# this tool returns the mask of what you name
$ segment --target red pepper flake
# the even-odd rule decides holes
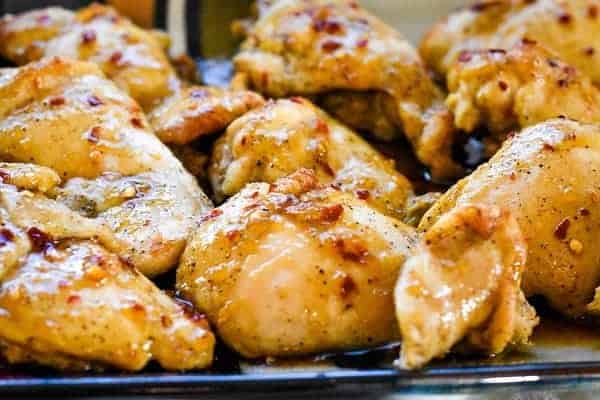
[[[98,143],[100,139],[101,129],[99,126],[94,126],[89,132],[87,136],[87,138],[88,142],[93,143]]]
[[[558,15],[558,22],[562,24],[568,24],[572,21],[572,17],[571,14],[564,12]]]
[[[298,104],[304,104],[304,100],[300,97],[291,97],[290,100],[291,101]]]
[[[87,101],[90,106],[95,107],[103,104],[103,102],[101,99],[94,95],[92,95],[87,98]]]
[[[269,76],[267,72],[263,72],[261,75],[261,83],[262,87],[267,87],[269,82]]]
[[[341,254],[344,259],[362,264],[366,263],[366,257],[369,255],[367,250],[358,239],[337,239],[335,242],[335,246]]]
[[[588,17],[593,19],[597,18],[598,14],[598,9],[597,5],[590,5],[588,8]]]
[[[579,211],[579,213],[583,216],[588,216],[590,215],[590,211],[586,208],[581,208]]]
[[[358,9],[359,7],[358,3],[355,1],[350,1],[349,3],[349,7],[353,9]]]
[[[511,181],[515,181],[517,177],[516,173],[514,171],[510,173],[509,177]]]
[[[461,51],[458,57],[458,61],[461,62],[467,62],[471,61],[473,56],[472,52],[471,52],[467,50],[462,50],[464,51]]]
[[[501,4],[503,2],[501,1],[479,1],[481,2],[477,2],[470,6],[470,10],[476,12],[481,12],[491,7],[497,6]]]
[[[240,231],[238,230],[230,230],[225,233],[225,235],[229,241],[234,241],[240,237]]]
[[[350,276],[346,275],[342,280],[340,289],[340,293],[343,298],[347,297],[353,292],[357,289],[356,283],[354,281]]]
[[[359,199],[364,200],[366,200],[370,198],[370,192],[367,190],[361,189],[356,191],[356,195]]]
[[[508,84],[506,82],[499,80],[501,81],[498,81],[499,88],[503,91],[506,91],[508,88]]]
[[[321,221],[331,223],[336,222],[340,218],[343,213],[344,209],[341,204],[337,204],[321,208],[320,217]]]
[[[339,42],[331,40],[326,40],[328,41],[323,42],[321,46],[324,51],[328,53],[334,52],[334,51],[338,49],[342,46]]]
[[[54,248],[54,242],[51,237],[44,232],[39,229],[35,227],[30,227],[27,231],[28,236],[31,242],[33,251],[36,252],[45,252],[49,250]]]
[[[0,182],[3,183],[9,183],[10,181],[10,174],[8,171],[0,169]]]
[[[57,106],[64,105],[66,101],[64,97],[60,96],[56,97],[54,97],[49,100],[49,104],[52,106]]]
[[[329,175],[330,176],[334,176],[335,174],[335,172],[331,167],[326,160],[323,160],[321,159],[317,161],[318,165],[322,167],[325,173]]]
[[[81,297],[78,295],[69,295],[67,299],[67,303],[71,305],[79,304],[81,300]]]
[[[93,30],[84,30],[82,33],[81,38],[82,36],[82,41],[84,44],[88,44],[94,42],[96,39],[96,32]]]
[[[536,45],[537,43],[538,42],[534,40],[526,37],[524,37],[521,41],[522,44],[525,45]]]
[[[136,302],[132,305],[131,309],[136,312],[145,312],[145,307],[142,305]]]
[[[491,54],[505,54],[508,52],[504,49],[496,48],[491,48],[493,49],[488,49],[488,52]]]
[[[553,68],[557,68],[559,65],[559,64],[556,60],[552,59],[548,59],[547,62],[549,66]]]
[[[591,46],[589,46],[583,49],[584,53],[585,54],[589,56],[593,56],[595,53],[595,48]]]
[[[109,61],[115,64],[119,63],[123,56],[122,52],[118,51],[115,52],[111,54]]]
[[[173,321],[172,320],[169,316],[165,315],[161,315],[161,325],[165,328],[169,328],[173,325]]]
[[[205,98],[209,97],[209,92],[204,89],[196,89],[191,92],[191,97],[194,98],[199,98],[197,99]]]
[[[130,120],[130,121],[133,126],[137,128],[143,128],[143,123],[142,119],[135,117]]]
[[[559,87],[564,88],[568,86],[568,84],[569,84],[567,79],[560,79],[559,81],[558,79],[558,83],[557,81]]]
[[[367,47],[368,46],[369,40],[365,38],[363,38],[358,41],[356,45],[357,47],[362,49]]]
[[[552,145],[548,143],[544,143],[543,146],[543,148],[544,150],[553,151],[555,150],[554,146],[552,146]]]
[[[316,122],[316,126],[315,128],[317,132],[328,134],[329,132],[329,127],[327,123],[321,119],[319,118],[317,118]]]
[[[329,34],[334,34],[338,33],[342,30],[342,26],[337,22],[325,19],[326,20],[318,20],[313,23],[313,29],[317,32],[325,32]]]
[[[217,208],[216,208],[212,210],[211,211],[204,214],[200,217],[200,223],[204,223],[205,222],[213,219],[219,216],[223,213],[221,209]]]
[[[199,325],[208,329],[208,325],[206,315],[198,312],[194,307],[191,302],[181,298],[175,296],[174,300],[180,307],[184,313],[187,318]]]
[[[567,218],[565,218],[557,225],[554,231],[554,234],[558,239],[563,240],[567,237],[567,233],[570,226],[570,220]]]
[[[0,228],[0,248],[6,246],[6,245],[14,240],[14,235],[10,230],[6,228],[2,228],[1,230]]]

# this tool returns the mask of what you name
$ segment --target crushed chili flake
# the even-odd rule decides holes
[[[173,325],[173,321],[172,320],[169,316],[165,315],[161,315],[161,323],[164,328],[168,328],[172,326]]]
[[[3,183],[9,183],[10,181],[10,173],[7,171],[0,169],[0,182]]]
[[[476,12],[481,12],[491,7],[494,7],[499,5],[502,4],[502,1],[482,1],[474,3],[470,6],[470,10]]]
[[[88,142],[93,143],[98,143],[100,139],[101,129],[99,126],[94,126],[89,132],[87,136],[87,138]]]
[[[554,146],[548,143],[544,143],[543,145],[543,149],[546,150],[553,151],[555,150]]]
[[[548,59],[547,61],[549,66],[553,68],[555,68],[559,66],[558,62],[556,60],[552,59]]]
[[[45,252],[50,249],[54,248],[54,242],[52,238],[47,234],[39,229],[35,227],[31,227],[27,230],[27,234],[31,242],[33,251],[36,252]]]
[[[2,228],[1,230],[0,228],[0,247],[3,247],[14,240],[14,234],[10,230],[6,228]]]
[[[572,17],[571,14],[564,12],[558,15],[558,22],[562,24],[568,24],[572,21]]]
[[[84,31],[83,31],[81,36],[82,38],[82,42],[86,44],[88,44],[94,42],[96,39],[96,32],[93,30],[86,30]]]
[[[216,208],[204,214],[200,217],[200,223],[204,223],[205,222],[213,219],[219,216],[223,213],[221,209]]]
[[[319,118],[317,118],[316,123],[316,128],[315,126],[316,131],[320,132],[321,133],[329,133],[329,127],[327,123],[321,119]]]
[[[37,22],[44,25],[49,23],[51,19],[49,15],[45,14],[38,16],[36,19]]]
[[[312,28],[317,32],[325,32],[329,34],[334,34],[338,33],[343,29],[340,23],[326,19],[321,19],[313,22]]]
[[[554,231],[554,234],[558,239],[563,240],[567,237],[567,233],[570,226],[570,221],[568,218],[564,218],[556,227]]]
[[[341,43],[332,40],[328,40],[324,42],[323,42],[321,46],[324,51],[329,53],[333,52],[338,49],[342,46]]]
[[[598,14],[598,8],[597,6],[593,4],[588,7],[588,17],[593,18],[597,18]]]
[[[71,305],[80,303],[81,297],[78,295],[70,295],[67,299],[67,303]]]
[[[302,104],[304,103],[304,100],[300,97],[299,97],[295,96],[297,97],[291,97],[290,100],[291,101],[295,103]]]
[[[52,106],[57,106],[64,105],[66,101],[64,97],[60,96],[56,96],[58,97],[54,97],[49,100],[49,104]]]
[[[115,52],[111,54],[109,61],[113,63],[119,63],[123,56],[122,52],[118,51]]]
[[[135,117],[130,120],[130,121],[133,126],[137,128],[143,128],[143,123],[142,119]]]
[[[337,239],[335,242],[335,246],[341,254],[344,259],[363,264],[366,262],[366,258],[369,254],[367,249],[362,244],[359,239],[353,238],[348,239]]]
[[[343,213],[344,209],[341,204],[337,204],[321,208],[320,217],[321,221],[332,223],[332,222],[336,222],[340,218]]]
[[[340,291],[341,296],[345,298],[346,297],[348,296],[357,289],[356,283],[354,281],[350,276],[346,275],[342,280],[341,284]]]
[[[369,40],[365,38],[363,38],[358,41],[356,45],[359,48],[366,48],[368,46]]]
[[[522,37],[521,43],[524,45],[536,45],[537,43],[538,42],[534,40],[526,37],[524,37],[523,39]]]
[[[370,193],[368,190],[360,189],[361,190],[357,190],[356,193],[357,197],[362,200],[366,200],[370,198]]]
[[[586,208],[581,208],[579,211],[579,213],[583,216],[588,216],[590,215],[590,211]]]
[[[503,91],[506,91],[508,88],[508,84],[506,82],[502,81],[498,81],[499,88]]]
[[[584,54],[591,56],[595,54],[595,48],[591,46],[587,46],[589,47],[584,48]]]
[[[563,88],[568,86],[568,80],[564,79],[560,79],[559,81],[558,79],[558,83],[557,81],[559,87]]]
[[[133,311],[138,312],[145,312],[145,307],[143,305],[136,302],[131,307]]]
[[[238,230],[229,230],[231,231],[227,231],[225,235],[229,241],[235,241],[240,235],[240,231]]]

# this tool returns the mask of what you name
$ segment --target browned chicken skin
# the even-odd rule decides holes
[[[234,61],[238,74],[237,81],[246,81],[250,87],[272,97],[301,96],[318,96],[326,108],[343,121],[355,127],[369,129],[382,138],[390,140],[403,131],[411,143],[419,159],[429,167],[434,175],[441,177],[454,176],[460,169],[451,158],[450,151],[453,133],[451,115],[444,106],[442,93],[431,80],[415,49],[395,31],[351,0],[311,0],[307,1],[279,0],[270,5],[260,1],[258,20],[249,28],[247,37]]]
[[[441,78],[445,78],[448,71],[464,50],[477,50],[495,48],[510,49],[525,39],[536,41],[556,54],[564,61],[576,67],[596,84],[600,82],[600,2],[596,0],[535,0],[482,0],[450,15],[434,27],[424,39],[420,48],[421,55],[425,61]]]
[[[109,366],[138,371],[154,358],[166,369],[180,370],[207,367],[212,361],[214,339],[205,321],[185,314],[184,310],[118,256],[119,240],[102,221],[84,217],[48,196],[47,192],[58,186],[60,182],[58,175],[50,169],[29,164],[0,163],[1,177],[0,192],[0,354],[10,363],[36,362],[62,369],[85,369]]]
[[[14,70],[4,71],[0,84],[0,160],[37,164],[52,169],[65,183],[53,189],[52,196],[83,214],[101,221],[109,226],[122,243],[118,254],[146,275],[155,275],[173,267],[181,254],[192,222],[196,215],[210,208],[210,203],[191,176],[167,148],[153,135],[139,106],[112,83],[104,78],[98,67],[93,64],[56,58],[51,58]]]
[[[18,64],[24,64],[44,57],[61,56],[96,63],[106,75],[142,105],[143,109],[150,114],[150,122],[161,141],[172,143],[186,143],[204,135],[223,130],[233,119],[263,102],[259,95],[246,91],[236,91],[195,86],[190,87],[179,79],[165,52],[164,36],[137,27],[110,7],[93,4],[76,12],[67,11],[61,8],[51,8],[32,11],[14,16],[6,16],[0,22],[0,53]]]

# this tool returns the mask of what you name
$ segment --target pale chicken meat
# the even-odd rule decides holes
[[[445,106],[442,92],[430,78],[417,52],[400,34],[358,5],[355,1],[343,0],[279,0],[272,2],[259,1],[258,18],[246,30],[247,37],[234,61],[237,74],[233,84],[252,88],[271,97],[313,96],[334,115],[355,128],[369,129],[382,139],[391,140],[404,134],[412,145],[419,159],[430,168],[435,177],[448,177],[459,173],[460,169],[450,156],[453,133],[452,118]]]
[[[526,41],[507,51],[498,49],[464,52],[456,64],[449,70],[447,82],[449,93],[446,103],[454,115],[455,126],[466,132],[471,132],[483,128],[498,142],[502,142],[510,130],[518,130],[560,116],[586,123],[600,123],[600,90],[589,77],[574,67],[561,61],[552,54],[533,42]]]
[[[290,176],[279,180],[273,184],[261,183],[250,184],[220,207],[206,214],[190,240],[177,271],[177,289],[182,296],[192,301],[198,309],[206,314],[224,342],[245,357],[290,356],[376,345],[399,338],[394,312],[392,293],[400,266],[412,250],[416,236],[415,230],[372,209],[368,204],[353,196],[331,188],[318,188],[316,176],[309,170],[301,170]]]
[[[492,205],[504,208],[514,216],[527,243],[527,258],[522,279],[522,287],[526,296],[542,295],[553,308],[570,317],[578,317],[587,312],[594,297],[596,288],[600,285],[600,255],[597,244],[600,227],[598,216],[600,212],[600,126],[559,119],[545,122],[526,129],[506,141],[497,154],[468,177],[460,181],[443,196],[423,217],[420,227],[424,231],[431,229],[447,212],[466,203],[476,203]]]
[[[322,184],[332,184],[365,200],[382,213],[402,219],[412,218],[407,212],[408,202],[414,198],[411,183],[394,168],[393,161],[386,159],[359,136],[304,99],[293,98],[289,100],[271,101],[263,107],[249,112],[232,123],[223,136],[219,138],[214,147],[209,173],[215,194],[219,200],[237,193],[249,182],[272,182],[301,168],[313,169]]]
[[[16,15],[9,15],[0,20],[0,53],[20,65],[46,57],[59,56],[92,62],[98,65],[107,77],[136,100],[146,112],[152,113],[150,120],[157,135],[165,142],[186,143],[204,135],[222,130],[235,118],[262,102],[259,95],[246,91],[237,91],[189,85],[179,78],[165,51],[165,42],[169,40],[164,34],[139,28],[112,8],[98,4],[94,4],[74,12],[57,7],[31,11]]]
[[[428,65],[443,79],[456,61],[464,51],[490,49],[510,49],[525,39],[536,41],[558,55],[564,61],[576,67],[583,73],[589,76],[596,85],[600,83],[600,2],[596,0],[481,0],[451,14],[434,26],[421,43],[420,54]]]
[[[529,344],[529,338],[539,321],[533,308],[527,302],[520,286],[523,270],[526,260],[527,244],[515,219],[507,212],[497,207],[464,203],[439,219],[421,238],[413,254],[403,266],[395,292],[396,311],[402,338],[401,357],[397,364],[403,368],[421,367],[433,359],[444,357],[456,343],[460,342],[463,349],[476,353],[495,355],[510,347],[523,347]]]
[[[83,370],[110,367],[134,371],[142,368],[153,358],[165,369],[182,370],[207,367],[211,364],[215,339],[208,327],[207,320],[191,314],[118,256],[119,240],[102,220],[87,218],[49,197],[47,192],[61,183],[58,175],[48,168],[27,164],[1,163],[2,179],[0,186],[0,323],[0,354],[10,363],[38,363],[60,369]]]
[[[104,77],[95,64],[56,58],[50,58],[13,70],[5,71],[0,82],[0,160],[35,164],[53,170],[63,183],[53,188],[50,195],[84,215],[103,221],[119,239],[120,247],[116,252],[146,275],[156,275],[175,266],[182,251],[195,216],[211,207],[210,203],[193,178],[167,148],[152,132],[140,107],[130,98]]]

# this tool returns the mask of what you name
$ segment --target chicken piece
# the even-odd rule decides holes
[[[52,195],[70,205],[83,204],[73,209],[107,223],[119,239],[122,248],[114,251],[146,275],[155,275],[167,270],[176,264],[185,244],[189,230],[196,215],[210,208],[210,203],[193,178],[167,148],[153,135],[139,106],[103,76],[98,67],[90,63],[51,58],[11,71],[0,83],[0,160],[31,163],[52,169],[65,181],[65,185],[52,189]]]
[[[401,131],[408,138],[420,160],[429,167],[435,176],[444,177],[456,175],[461,170],[451,157],[451,146],[453,138],[452,116],[443,104],[443,95],[430,78],[416,50],[397,32],[350,0],[279,0],[275,2],[260,2],[258,21],[248,30],[248,36],[234,62],[238,76],[235,82],[246,81],[249,87],[272,97],[300,96],[316,96],[330,112],[355,128],[371,129],[375,135],[387,140],[396,138]]]
[[[149,120],[159,138],[165,143],[186,144],[203,135],[215,132],[225,128],[231,121],[247,112],[264,104],[264,99],[258,94],[248,91],[234,91],[212,87],[199,87],[193,86],[181,90],[166,100],[149,114]]]
[[[412,250],[416,237],[413,229],[377,212],[361,200],[332,188],[318,188],[316,176],[310,171],[301,170],[272,184],[261,183],[250,184],[220,207],[206,214],[187,247],[177,272],[177,289],[207,315],[225,343],[245,357],[290,356],[375,345],[398,338],[392,294],[400,266]]]
[[[20,165],[15,166],[3,165],[1,170],[25,171],[16,184],[28,190],[4,183],[0,184],[0,353],[9,363],[35,362],[61,369],[83,369],[111,366],[127,370],[138,370],[144,367],[150,359],[156,359],[165,369],[180,370],[208,367],[211,363],[215,339],[204,320],[191,316],[138,272],[123,262],[120,257],[107,249],[118,241],[101,221],[86,218],[39,192],[32,192],[38,187],[43,189],[48,170],[36,166]]]
[[[405,368],[421,367],[432,359],[442,357],[457,343],[462,340],[470,349],[488,354],[498,354],[508,347],[525,345],[538,321],[534,310],[527,302],[520,287],[522,271],[526,258],[527,246],[516,221],[511,215],[495,207],[463,204],[442,217],[423,235],[412,257],[404,264],[395,292],[396,311],[402,337],[402,351],[398,366]]]
[[[300,98],[272,101],[262,108],[249,112],[231,124],[224,135],[219,138],[214,147],[209,173],[214,192],[218,200],[237,193],[249,182],[272,182],[301,168],[313,169],[320,183],[334,185],[343,191],[353,193],[384,214],[402,219],[410,217],[406,214],[407,201],[413,196],[411,184],[406,178],[396,171],[391,160],[387,160],[356,134],[331,118],[308,101]]]
[[[594,291],[600,281],[600,254],[597,249],[597,239],[600,234],[600,168],[600,126],[596,124],[584,124],[566,120],[552,120],[526,129],[507,141],[494,157],[468,177],[460,181],[441,198],[428,212],[421,221],[420,228],[427,231],[447,212],[466,203],[488,204],[505,208],[515,217],[528,244],[527,262],[523,273],[522,286],[526,296],[538,295],[543,296],[553,308],[570,317],[577,317],[586,312],[586,305],[594,298]]]
[[[445,78],[448,71],[464,50],[474,50],[494,48],[510,49],[525,39],[536,41],[558,55],[564,61],[576,67],[591,78],[595,84],[600,84],[600,22],[598,14],[600,4],[599,0],[535,0],[481,0],[450,15],[432,28],[421,44],[420,53],[424,60],[441,78]]]
[[[451,68],[448,77],[449,95],[446,102],[449,108],[454,114],[455,126],[470,133],[478,128],[483,127],[493,134],[500,143],[510,130],[528,126],[561,116],[589,123],[600,123],[600,91],[587,76],[579,72],[573,67],[563,63],[535,43],[525,42],[507,52],[500,49],[463,53],[461,60]]]
[[[93,4],[74,13],[60,8],[47,8],[4,17],[0,22],[0,53],[21,65],[44,57],[61,56],[96,63],[109,78],[141,104],[144,110],[151,113],[151,122],[158,136],[166,142],[186,143],[200,136],[222,130],[234,119],[249,109],[261,104],[262,100],[259,95],[249,92],[191,86],[177,78],[176,70],[169,62],[165,49],[168,39],[165,35],[139,28],[110,7],[97,4]]]

